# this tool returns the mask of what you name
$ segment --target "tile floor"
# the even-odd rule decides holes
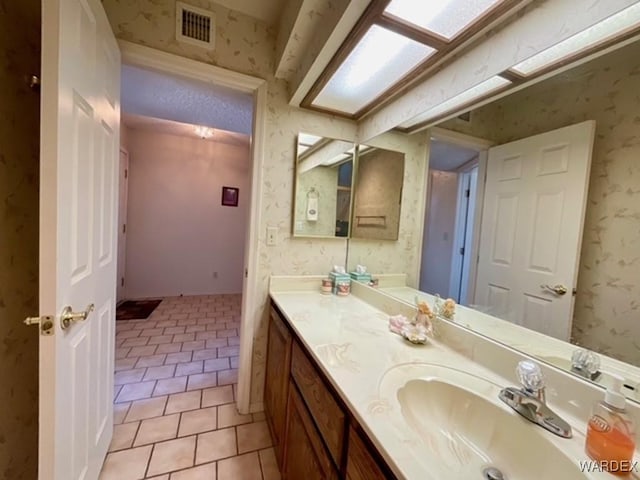
[[[116,346],[114,404],[114,433],[112,442],[99,480],[133,480],[144,479],[169,480],[280,480],[268,429],[263,414],[240,415],[235,407],[241,295],[206,296],[165,298],[147,320],[124,320],[116,322]]]

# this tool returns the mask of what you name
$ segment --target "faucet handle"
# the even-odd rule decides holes
[[[571,359],[572,364],[572,368],[586,373],[590,375],[596,374],[600,368],[600,360],[597,354],[586,349],[581,348],[573,352]]]
[[[539,365],[532,361],[524,360],[519,362],[516,371],[519,380],[525,389],[531,392],[536,393],[544,389],[545,385],[544,382],[544,378]]]

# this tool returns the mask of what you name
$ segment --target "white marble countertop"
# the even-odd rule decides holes
[[[484,394],[508,415],[518,415],[496,398],[500,389],[513,383],[435,340],[424,346],[414,346],[388,330],[388,315],[355,295],[344,297],[322,295],[317,291],[287,291],[286,285],[274,288],[272,282],[271,297],[291,326],[379,450],[398,478],[415,480],[436,479],[481,479],[481,467],[471,472],[461,459],[460,442],[435,452],[434,443],[414,428],[404,417],[397,399],[397,390],[411,380],[426,375],[431,365],[440,365],[485,379],[489,387]],[[588,459],[584,452],[584,428],[574,428],[574,438],[564,440],[531,423],[531,434],[542,436],[554,445],[577,465],[579,461]],[[555,466],[542,462],[529,478],[557,478]],[[596,473],[592,474],[578,474],[574,478],[615,478],[608,474]],[[559,411],[557,412],[574,426],[576,419]],[[407,312],[407,306],[397,301],[398,312]],[[516,479],[505,471],[509,479]],[[433,431],[434,439],[439,434]]]

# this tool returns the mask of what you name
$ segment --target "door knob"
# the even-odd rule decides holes
[[[555,294],[555,295],[562,296],[566,294],[568,290],[567,287],[561,284],[558,284],[554,286],[546,285],[548,284],[545,284],[541,285],[542,290],[543,289],[551,292]]]
[[[38,325],[40,330],[40,334],[44,336],[50,336],[54,334],[54,316],[42,316],[40,317],[28,317],[22,322],[26,325]]]
[[[92,302],[83,312],[73,312],[71,306],[66,306],[63,310],[60,317],[61,326],[63,330],[64,330],[70,327],[72,323],[86,320],[89,315],[95,308],[94,304]]]

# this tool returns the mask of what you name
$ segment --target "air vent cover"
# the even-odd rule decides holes
[[[212,12],[180,2],[176,2],[176,39],[179,41],[199,46],[213,51],[215,44],[215,17]]]

